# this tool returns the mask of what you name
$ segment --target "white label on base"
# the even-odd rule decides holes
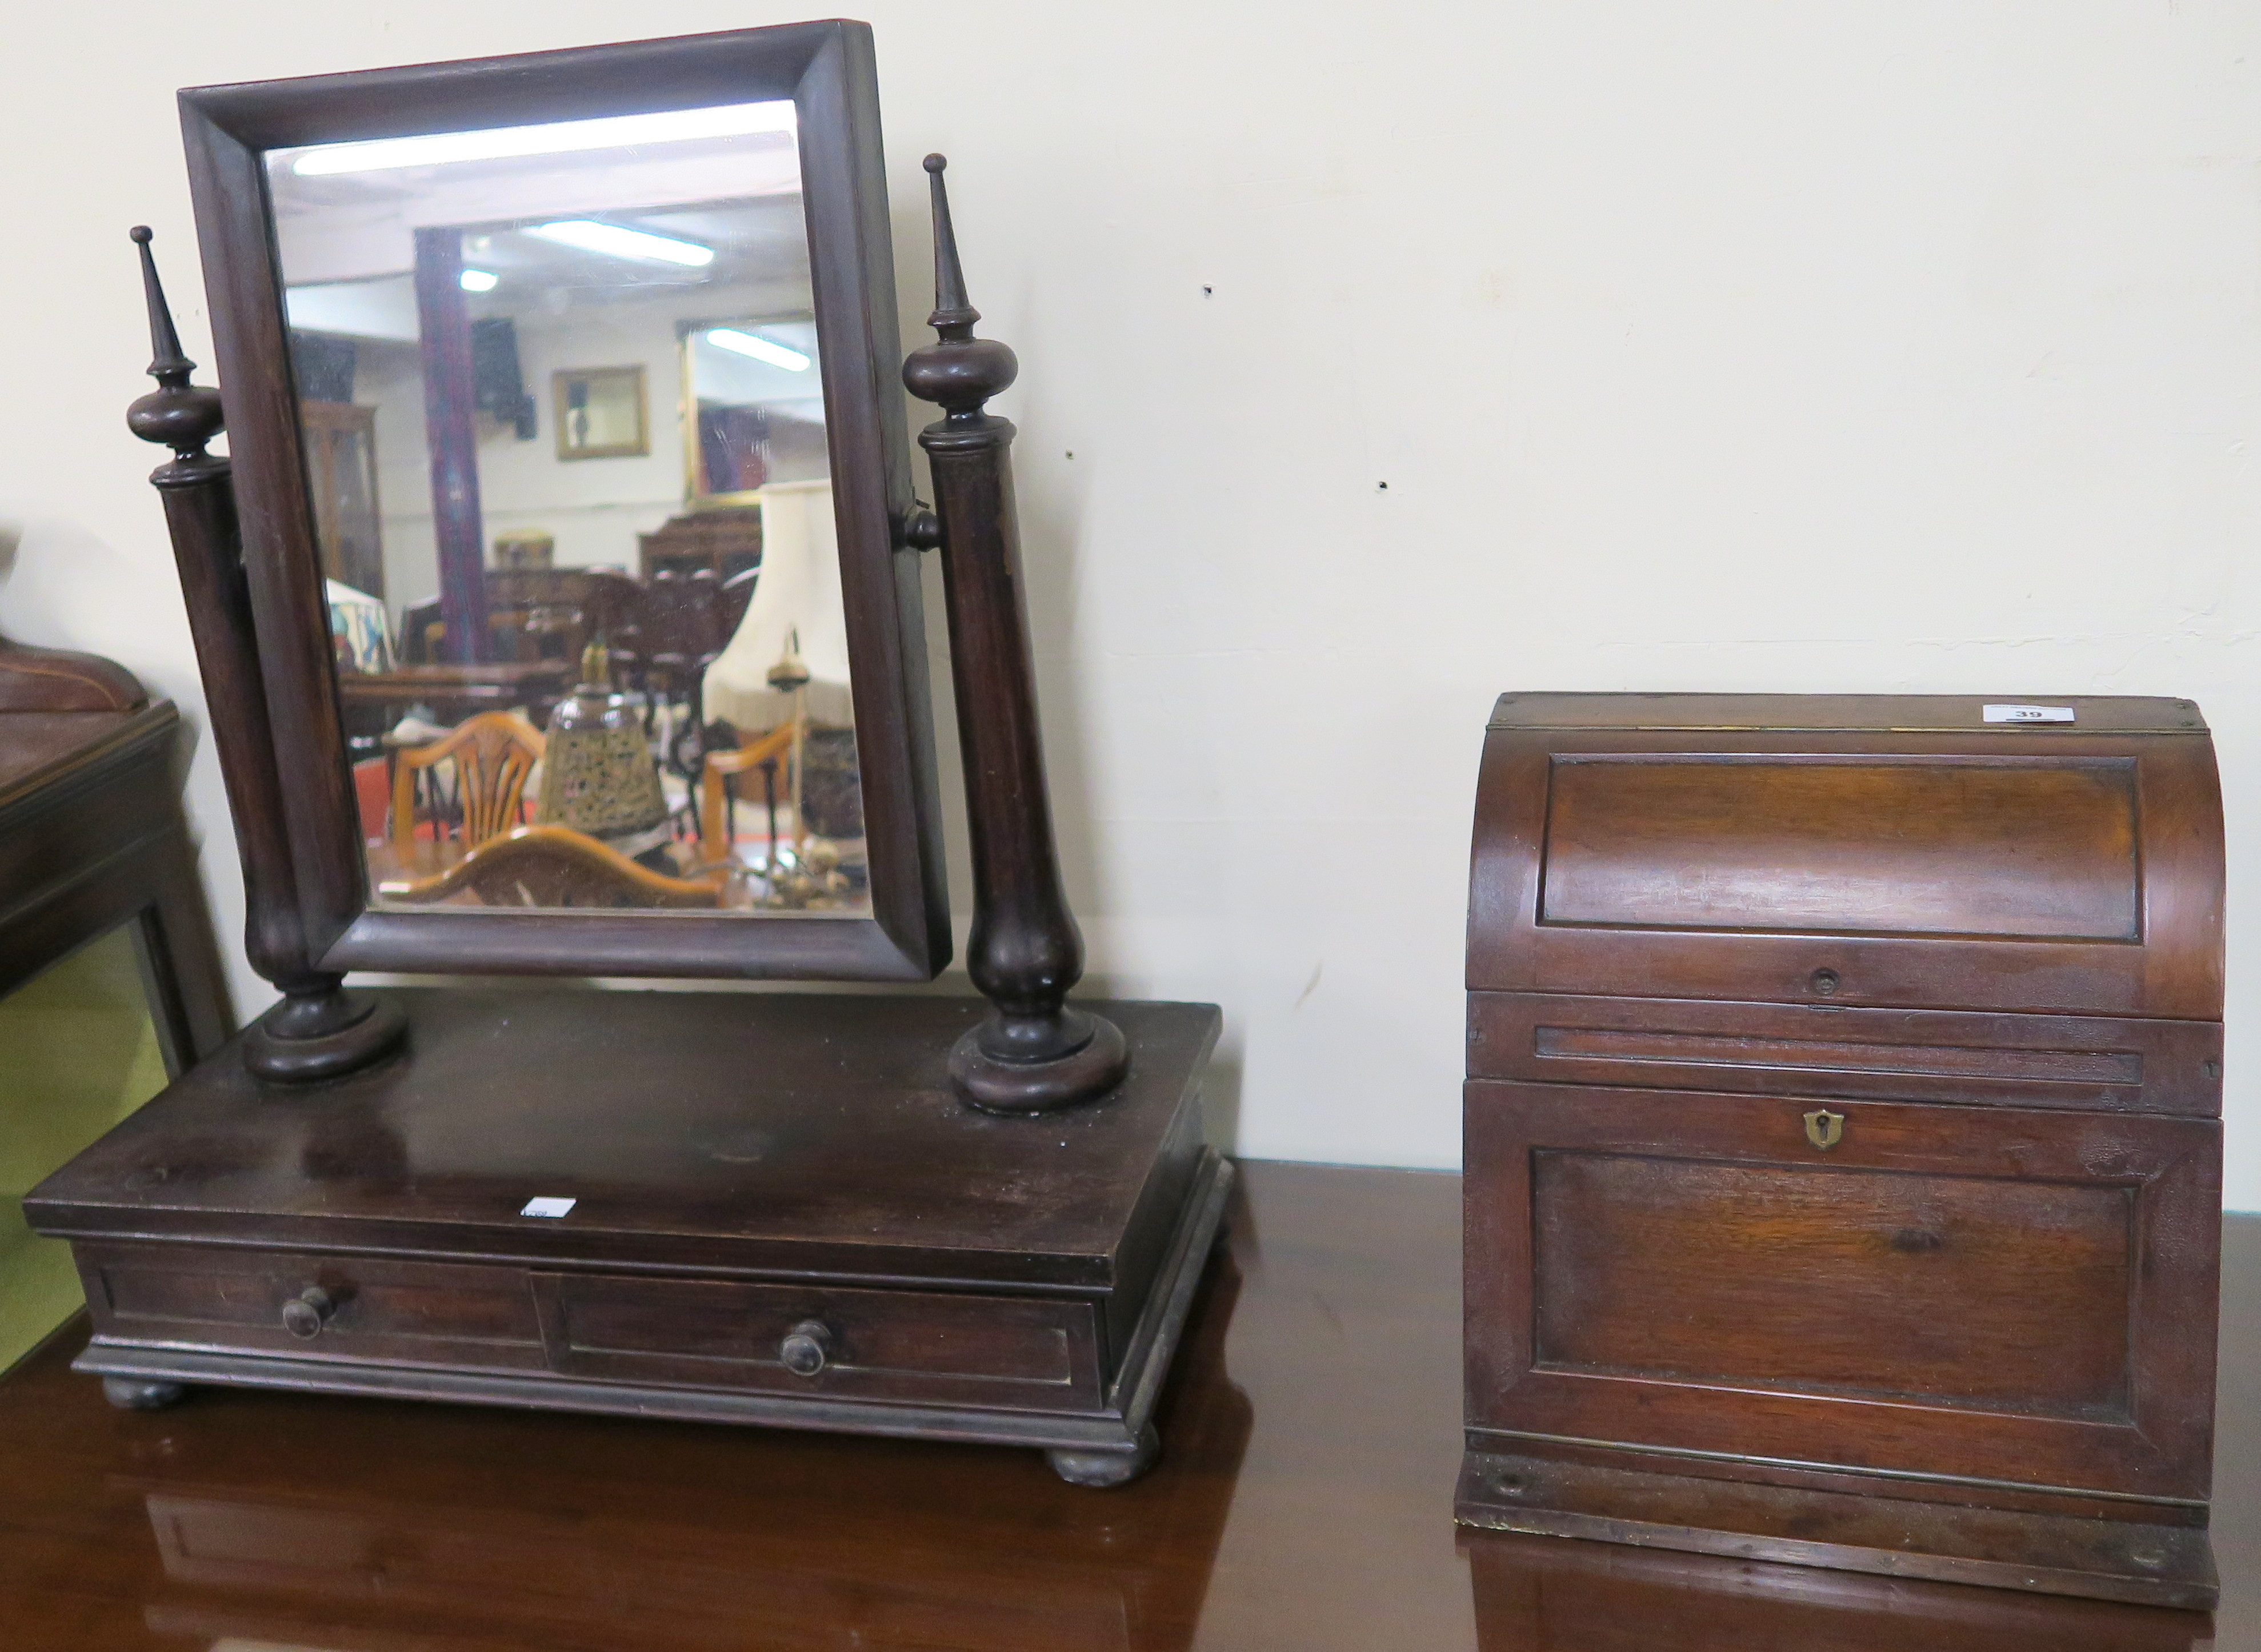
[[[529,1200],[520,1212],[521,1216],[544,1218],[563,1218],[573,1209],[578,1201],[575,1198],[538,1197]]]
[[[1990,724],[2071,724],[2076,720],[2075,711],[2071,707],[2011,704],[1989,704],[1982,706],[1983,720]]]

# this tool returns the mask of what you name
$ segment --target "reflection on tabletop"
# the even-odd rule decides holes
[[[860,783],[822,373],[793,105],[781,102],[543,129],[540,145],[476,133],[270,151],[268,159],[304,447],[373,902],[383,906],[869,914]]]
[[[1461,1541],[1471,1571],[1480,1652],[2199,1652],[2215,1644],[2210,1614],[1726,1558],[1564,1538],[1469,1532]]]
[[[84,1335],[72,1331],[0,1383],[0,1451],[11,1492],[0,1513],[0,1646],[74,1652],[249,1652],[283,1647],[332,1652],[745,1652],[786,1647],[839,1652],[2200,1652],[2217,1631],[2206,1615],[1544,1537],[1455,1530],[1450,1498],[1461,1454],[1460,1178],[1449,1175],[1245,1162],[1223,1252],[1207,1274],[1159,1413],[1163,1456],[1149,1477],[1102,1493],[1064,1484],[1033,1451],[214,1388],[168,1413],[114,1412],[93,1381],[67,1370]],[[2244,1442],[2261,1239],[2227,1245],[2222,1649],[2250,1648],[2244,1521],[2256,1455]],[[349,1116],[306,1144],[310,1175],[413,1175],[399,1141]]]
[[[1220,1257],[1206,1288],[1214,1294],[1160,1420],[1170,1444],[1166,1465],[1144,1483],[1101,1495],[1058,1481],[1034,1452],[607,1420],[574,1420],[570,1461],[559,1460],[555,1420],[506,1412],[332,1400],[205,1408],[205,1420],[119,1488],[140,1498],[163,1570],[143,1619],[158,1635],[336,1652],[412,1647],[424,1652],[753,1648],[990,1652],[1183,1652],[1191,1646],[1252,1420],[1246,1400],[1222,1373],[1223,1335],[1238,1281],[1231,1259]],[[434,1450],[433,1432],[457,1434],[461,1455]],[[415,1435],[413,1449],[394,1453],[387,1441],[402,1431]]]

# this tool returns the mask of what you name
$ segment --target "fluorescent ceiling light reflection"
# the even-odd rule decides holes
[[[790,100],[449,133],[428,134],[324,146],[310,149],[291,162],[294,174],[312,176],[560,153],[795,130],[795,109]]]
[[[483,293],[493,290],[499,284],[499,276],[492,272],[466,267],[459,273],[459,284],[463,290],[474,293]]]
[[[705,338],[707,342],[719,347],[791,371],[806,371],[811,365],[812,358],[804,353],[774,342],[759,335],[729,328],[716,328],[706,332]]]
[[[524,232],[567,246],[622,259],[664,262],[695,268],[707,266],[715,257],[713,248],[684,240],[592,220],[578,219],[552,222],[530,227]]]

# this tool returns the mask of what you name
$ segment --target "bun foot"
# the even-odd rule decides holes
[[[1050,1018],[1012,1019],[999,1015],[965,1033],[952,1048],[948,1068],[961,1098],[981,1112],[1017,1115],[1044,1113],[1103,1097],[1120,1086],[1129,1068],[1128,1047],[1120,1030],[1103,1018],[1070,1008]]]
[[[185,1385],[178,1383],[106,1376],[103,1380],[104,1393],[110,1405],[121,1410],[154,1411],[169,1407],[183,1398],[187,1391]]]
[[[1159,1457],[1159,1434],[1151,1422],[1142,1428],[1132,1446],[1119,1449],[1052,1449],[1046,1454],[1052,1470],[1062,1479],[1074,1484],[1101,1488],[1124,1484],[1144,1474]]]
[[[242,1055],[248,1069],[264,1081],[285,1083],[310,1083],[341,1076],[387,1058],[401,1046],[406,1032],[405,1017],[389,1002],[343,991],[333,984],[310,991],[292,993],[246,1031]]]

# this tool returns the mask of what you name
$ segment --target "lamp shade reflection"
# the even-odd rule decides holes
[[[846,727],[853,724],[844,603],[829,483],[772,483],[761,490],[763,557],[758,582],[742,622],[705,678],[704,704],[708,717],[729,722],[743,735],[764,733],[790,720],[796,709],[793,691],[771,686],[768,675],[798,635],[799,653],[808,667],[808,716],[819,726]]]

